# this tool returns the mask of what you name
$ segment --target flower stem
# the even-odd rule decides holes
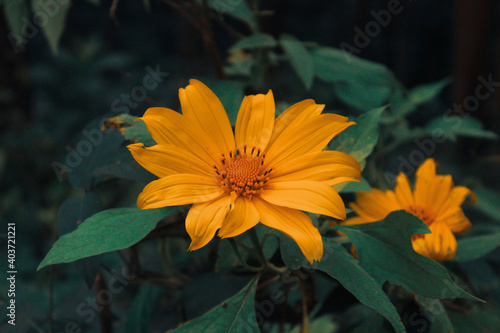
[[[252,272],[260,272],[262,269],[262,267],[255,267],[248,265],[244,259],[242,257],[239,251],[239,249],[234,238],[229,238],[230,243],[236,255],[243,267]]]
[[[261,244],[255,228],[250,228],[252,229],[248,230],[248,234],[253,245],[256,248],[259,259],[262,263],[263,265],[267,266],[268,262],[264,253],[263,254],[262,244]]]

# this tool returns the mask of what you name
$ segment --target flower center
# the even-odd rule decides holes
[[[237,148],[235,153],[229,151],[229,159],[222,153],[221,160],[223,167],[220,169],[214,165],[215,172],[220,184],[227,193],[234,192],[238,195],[241,195],[249,199],[253,196],[262,193],[265,185],[269,180],[269,173],[273,170],[271,169],[264,172],[262,167],[264,163],[265,155],[261,153],[261,150],[254,147],[248,150],[246,145],[241,148]]]
[[[408,207],[405,210],[410,213],[420,218],[426,225],[430,226],[434,221],[436,217],[435,214],[427,209],[427,210],[420,206],[413,205]]]

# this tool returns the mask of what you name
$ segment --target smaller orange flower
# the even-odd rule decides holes
[[[455,256],[457,248],[457,242],[454,234],[461,235],[471,228],[470,220],[464,215],[461,205],[467,197],[471,197],[474,203],[476,199],[474,193],[464,186],[454,186],[451,175],[436,175],[436,162],[430,157],[417,170],[415,187],[412,192],[407,176],[403,173],[398,174],[394,191],[390,190],[382,191],[374,188],[372,192],[357,192],[356,201],[348,204],[358,216],[348,219],[344,224],[356,224],[379,221],[385,218],[390,212],[403,209],[421,219],[430,229],[432,233],[412,236],[413,247],[416,252],[436,260],[450,260]]]

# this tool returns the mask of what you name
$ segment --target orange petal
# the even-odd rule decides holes
[[[340,189],[335,188],[334,186],[345,182],[356,182],[360,183],[361,182],[359,179],[348,177],[337,177],[332,179],[331,179],[323,182],[329,186],[333,186],[336,191],[340,192],[340,190],[346,185],[342,185],[342,187],[340,187]]]
[[[205,246],[212,239],[215,234],[216,230],[220,228],[229,210],[231,202],[231,196],[223,196],[223,197],[204,203],[194,204],[189,211],[186,218],[186,230],[190,236],[192,241],[188,250],[193,251]]]
[[[443,222],[449,227],[452,232],[456,234],[461,235],[469,231],[472,226],[468,218],[464,214],[462,209],[458,206],[454,206],[454,208],[450,208],[446,210],[443,214],[438,215],[435,222]]]
[[[282,232],[295,241],[308,261],[312,264],[314,260],[319,262],[323,255],[323,244],[321,236],[317,228],[313,224],[310,218],[305,214],[295,209],[277,206],[255,197],[253,199],[255,206],[259,212],[261,223],[271,228],[278,230]]]
[[[211,137],[202,129],[197,124],[193,123],[180,114],[172,110],[164,108],[149,108],[141,119],[145,122],[147,127],[153,138],[159,144],[169,144],[185,150],[205,161],[210,165],[221,165],[220,158],[221,151]]]
[[[179,173],[189,173],[194,174],[209,175],[213,173],[213,168],[204,161],[193,155],[187,151],[171,145],[156,145],[151,147],[145,148],[142,143],[135,143],[127,146],[136,161],[143,167],[160,178]]]
[[[437,175],[430,181],[428,189],[428,193],[425,206],[430,208],[434,212],[438,212],[443,206],[450,196],[450,193],[453,187],[453,183],[451,175]]]
[[[450,260],[456,255],[457,245],[456,238],[448,227],[443,223],[435,222],[431,224],[430,229],[432,233],[420,235],[414,238],[413,245],[415,251],[432,259],[440,261]]]
[[[356,195],[356,202],[349,205],[357,214],[366,218],[372,221],[378,221],[384,219],[390,212],[402,209],[393,191],[387,190],[385,192],[377,189],[373,189],[372,192],[358,192]]]
[[[234,237],[239,235],[243,233],[249,229],[255,226],[259,221],[260,215],[253,202],[250,200],[240,196],[235,200],[232,208],[223,223],[218,235],[223,238]]]
[[[282,163],[308,153],[313,153],[322,151],[332,138],[350,126],[356,124],[353,122],[341,122],[337,120],[339,116],[332,114],[324,114],[311,118],[303,122],[299,125],[295,124],[297,118],[293,121],[290,124],[273,143],[268,149],[264,165],[266,169],[270,166],[278,168]]]
[[[319,214],[327,215],[339,219],[345,219],[346,215],[344,203],[338,193],[329,186],[321,182],[309,181],[297,181],[275,182],[270,183],[264,190],[260,196],[264,200],[275,205],[287,207]]]
[[[402,207],[407,207],[415,205],[414,201],[413,194],[411,190],[408,178],[404,173],[400,173],[397,177],[396,179],[395,194],[398,201]]]
[[[232,130],[230,122],[222,104],[219,99],[208,87],[198,80],[191,79],[190,84],[184,89],[179,89],[179,97],[181,104],[183,114],[188,120],[204,130],[211,138],[213,138],[219,149],[219,153],[227,153],[235,148],[234,136]]]
[[[446,214],[447,210],[455,211],[456,207],[460,207],[467,197],[469,197],[471,203],[474,203],[477,199],[475,195],[471,190],[466,187],[462,186],[457,186],[452,188],[447,201],[444,203],[439,211],[439,214]]]
[[[368,221],[363,217],[359,216],[356,216],[349,218],[341,223],[343,224],[341,225],[353,225],[366,223],[373,222],[375,221]]]
[[[137,200],[137,206],[142,209],[158,208],[163,207],[205,202],[212,200],[222,195],[223,191],[214,178],[206,176],[190,174],[175,174],[154,181],[148,184],[142,191]]]
[[[252,147],[260,148],[264,150],[268,144],[268,143],[273,131],[275,114],[275,108],[274,99],[271,89],[266,95],[261,94],[253,96],[246,96],[243,101],[238,114],[235,130],[236,145],[239,147],[246,145],[251,148]]]
[[[351,156],[342,152],[334,151],[322,151],[318,153],[309,153],[287,161],[281,164],[278,169],[274,170],[271,174],[271,178],[275,181],[307,180],[322,181],[327,181],[339,177],[349,177],[360,178],[361,169],[358,162]],[[331,185],[329,181],[327,184]]]
[[[436,167],[436,163],[434,159],[428,158],[421,164],[416,173],[416,178],[414,194],[415,204],[421,206],[425,206],[427,201],[428,195],[429,187],[432,181],[436,175],[435,171]]]
[[[271,145],[276,139],[291,122],[297,118],[301,120],[293,123],[297,125],[302,122],[312,117],[319,116],[324,108],[324,105],[319,105],[315,103],[313,99],[309,99],[297,103],[291,106],[286,110],[276,119],[272,136],[270,140],[269,145]]]

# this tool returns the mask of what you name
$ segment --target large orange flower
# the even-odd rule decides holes
[[[354,158],[342,152],[322,151],[332,138],[354,123],[339,115],[321,113],[324,107],[311,100],[302,101],[290,107],[276,119],[274,99],[271,90],[265,95],[245,96],[238,114],[234,136],[229,120],[221,102],[211,90],[197,80],[191,80],[187,88],[178,90],[183,115],[166,108],[149,108],[142,118],[157,145],[146,148],[140,143],[127,146],[141,166],[161,178],[148,184],[138,198],[137,205],[142,209],[189,204],[193,204],[186,218],[186,229],[192,240],[189,250],[196,250],[207,244],[219,229],[218,235],[223,238],[240,235],[260,222],[284,233],[296,241],[306,258],[311,262],[322,259],[323,243],[319,233],[308,216],[300,210],[331,216],[338,219],[345,219],[345,208],[342,199],[331,186],[344,181],[356,181],[360,176],[360,167]]]
[[[454,186],[451,175],[436,175],[436,162],[430,157],[417,170],[415,187],[412,193],[407,176],[403,172],[398,175],[394,191],[390,190],[382,191],[374,188],[372,192],[358,192],[356,202],[348,204],[358,216],[348,219],[344,224],[355,224],[379,221],[385,218],[390,212],[402,209],[420,218],[431,230],[430,234],[415,235],[412,239],[413,246],[415,251],[436,260],[450,260],[456,255],[457,243],[454,233],[460,235],[468,231],[471,226],[469,219],[464,215],[461,205],[468,196],[475,202],[475,196],[468,188],[461,186]]]

